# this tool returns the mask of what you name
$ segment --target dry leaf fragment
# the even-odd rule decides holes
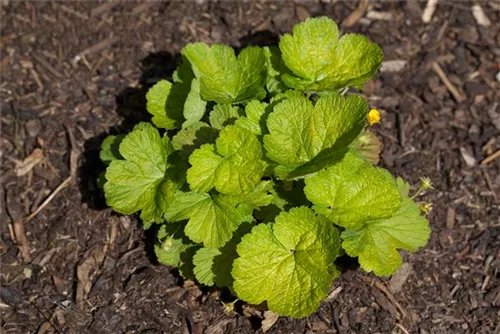
[[[264,312],[264,319],[262,322],[262,329],[263,333],[265,333],[275,324],[279,317],[279,315],[271,311],[268,310]]]
[[[44,157],[43,151],[42,150],[37,148],[27,157],[22,161],[18,162],[15,167],[14,170],[17,177],[23,176],[27,174],[38,164],[43,161]]]

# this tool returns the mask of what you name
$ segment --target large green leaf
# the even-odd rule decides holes
[[[421,216],[419,207],[409,198],[403,198],[400,209],[390,217],[367,221],[361,228],[355,229],[348,229],[343,232],[341,236],[343,240],[342,245],[347,254],[353,257],[358,257],[361,267],[368,272],[372,271],[379,276],[388,276],[394,274],[403,262],[397,249],[403,249],[409,251],[415,251],[426,244],[430,234],[430,229],[427,221],[425,217]]]
[[[188,192],[189,193],[176,192],[174,202],[167,208],[166,217],[169,222],[175,222],[185,220],[189,220],[185,228],[185,233],[192,241],[199,243],[203,243],[204,247],[215,248],[221,247],[232,238],[233,232],[237,229],[239,225],[245,221],[252,221],[251,213],[246,206],[239,207],[237,203],[229,197],[224,195],[212,195],[204,193]]]
[[[251,233],[244,236],[237,248],[239,257],[234,261],[232,274],[234,278],[234,289],[240,299],[253,304],[259,304],[266,301],[270,310],[281,315],[296,317],[304,317],[317,310],[320,302],[328,293],[332,280],[338,273],[333,263],[338,253],[339,247],[339,239],[337,231],[329,220],[321,216],[316,216],[313,211],[305,207],[299,207],[280,214],[272,224],[262,224],[254,227]]]
[[[373,166],[354,153],[348,152],[341,161],[323,170],[311,177],[306,178],[304,191],[307,197],[314,205],[316,211],[325,215],[337,224],[346,228],[360,227],[367,220],[389,217],[400,207],[400,195],[393,177],[385,170]]]
[[[279,44],[282,54],[283,61],[293,74],[286,73],[282,75],[283,81],[290,87],[301,90],[336,90],[348,86],[360,87],[374,75],[382,63],[383,55],[381,50],[377,45],[370,42],[365,36],[354,34],[348,34],[339,39],[338,29],[334,21],[326,17],[310,18],[304,22],[296,25],[293,29],[293,35],[285,34],[281,39]]]
[[[350,96],[346,98],[336,94],[319,98],[314,106],[306,97],[298,96],[287,98],[277,104],[267,120],[267,127],[270,133],[264,136],[264,146],[267,152],[267,156],[278,164],[282,170],[289,174],[288,178],[300,177],[317,171],[340,159],[361,131],[366,123],[366,116],[368,112],[368,106],[365,100],[357,96]]]
[[[119,147],[119,153],[125,160],[112,160],[106,171],[105,177],[107,181],[104,186],[104,190],[107,204],[119,213],[131,214],[141,210],[141,218],[145,223],[156,222],[161,222],[164,213],[173,196],[174,192],[179,186],[176,182],[165,176],[168,168],[167,158],[173,150],[168,137],[161,138],[157,130],[150,123],[141,123],[123,139]]]
[[[264,52],[260,47],[248,47],[242,50],[236,58],[233,48],[223,45],[213,45],[211,47],[204,43],[194,43],[186,45],[181,52],[190,62],[196,76],[200,81],[200,89],[202,97],[206,100],[213,101],[223,104],[238,103],[247,101],[253,99],[263,99],[265,95],[264,85],[266,77],[265,57]]]

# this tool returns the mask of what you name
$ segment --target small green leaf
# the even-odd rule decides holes
[[[118,160],[123,159],[119,152],[119,146],[121,142],[125,136],[123,135],[110,135],[105,138],[101,144],[100,157],[101,161],[108,166],[110,162],[114,160]]]
[[[168,167],[167,158],[171,151],[168,138],[161,139],[157,129],[148,123],[141,123],[123,139],[119,147],[119,152],[125,160],[113,160],[107,168],[105,176],[107,181],[104,186],[104,190],[107,204],[119,213],[131,214],[141,210],[141,218],[145,223],[156,222],[161,222],[163,214],[172,198],[174,191],[179,187],[176,183],[164,176]]]
[[[291,174],[294,178],[315,172],[338,160],[361,131],[366,122],[366,115],[368,111],[368,105],[363,98],[356,96],[343,97],[339,95],[320,97],[314,106],[306,97],[291,97],[283,100],[276,105],[266,121],[269,134],[264,136],[264,145],[269,158],[281,165],[282,174]]]
[[[246,129],[250,131],[256,135],[260,135],[264,134],[267,130],[265,127],[265,122],[264,118],[266,115],[266,109],[268,106],[268,104],[264,102],[260,102],[256,100],[251,100],[245,107],[245,114],[246,116],[238,118],[235,122],[236,126]]]
[[[265,53],[266,59],[267,76],[266,81],[266,88],[270,95],[274,95],[286,91],[288,88],[282,80],[280,76],[284,73],[289,73],[290,71],[285,65],[283,61],[281,56],[281,52],[277,46],[272,46],[268,47],[263,47]]]
[[[235,126],[226,126],[221,132],[219,137],[216,141],[216,145],[208,144],[203,145],[198,149],[193,152],[189,159],[189,161],[192,166],[187,172],[187,180],[192,190],[203,192],[209,191],[214,187],[219,192],[225,194],[240,194],[248,192],[255,187],[263,175],[266,166],[262,159],[262,150],[261,145],[256,136],[247,130],[239,128]]]
[[[186,128],[200,121],[204,115],[206,108],[206,101],[202,100],[200,93],[200,84],[198,79],[192,79],[190,90],[186,98],[184,105],[183,114],[185,121],[182,126],[182,128]]]
[[[205,247],[198,250],[193,259],[194,269],[195,276],[200,283],[210,286],[215,285],[219,287],[230,287],[233,282],[231,272],[234,260],[238,257],[236,250],[237,245],[241,240],[242,236],[250,232],[253,224],[247,223],[242,223],[234,234],[231,240],[228,242],[220,249],[214,248],[207,248]]]
[[[168,80],[161,80],[150,88],[146,95],[148,112],[153,115],[152,121],[158,128],[173,129],[179,128],[182,121],[182,103],[180,103],[178,96],[174,96],[172,85]]]
[[[368,221],[360,229],[347,229],[342,233],[341,238],[343,239],[342,246],[348,255],[354,257],[358,257],[361,267],[368,272],[372,271],[379,276],[388,276],[393,274],[402,265],[402,259],[397,249],[403,249],[409,251],[415,251],[426,244],[430,234],[430,229],[426,218],[420,215],[420,209],[410,198],[403,198],[399,210],[390,217]]]
[[[321,216],[316,216],[313,211],[305,207],[300,207],[281,213],[273,224],[260,224],[253,228],[251,233],[244,236],[236,251],[240,257],[234,261],[232,274],[234,278],[234,289],[240,299],[253,304],[259,304],[266,301],[270,310],[281,315],[296,317],[305,317],[317,310],[320,302],[327,295],[333,278],[339,274],[333,263],[339,251],[339,241],[338,232],[329,220]]]
[[[214,143],[218,135],[218,132],[207,124],[203,122],[196,122],[183,129],[178,131],[177,134],[172,137],[172,145],[175,150],[181,151],[182,156],[186,158],[189,157],[194,150],[201,147],[201,145],[209,143]]]
[[[211,126],[216,129],[220,130],[226,126],[234,123],[236,119],[240,117],[239,108],[235,106],[232,106],[228,104],[218,104],[214,106],[209,118]]]
[[[173,223],[175,224],[162,225],[158,232],[158,242],[155,244],[154,249],[156,255],[159,262],[165,265],[170,265],[178,268],[181,264],[181,254],[194,245],[184,234],[183,230],[184,228],[183,224],[179,223]]]
[[[204,193],[199,193],[191,192],[185,193],[179,192],[175,194],[174,202],[167,208],[166,217],[169,222],[174,222],[189,219],[184,231],[188,237],[195,242],[202,243],[206,247],[214,248],[222,247],[226,242],[230,240],[234,232],[242,222],[251,220],[251,214],[244,208],[239,208],[237,204],[230,197],[223,195],[211,195]]]
[[[288,68],[292,71],[294,75],[286,73],[282,76],[283,81],[290,87],[302,90],[337,90],[349,86],[360,87],[374,75],[380,66],[383,58],[382,50],[362,35],[348,34],[339,39],[338,28],[334,21],[326,17],[311,18],[293,27],[293,35],[285,34],[280,40],[279,46],[281,50],[283,60]]]
[[[367,220],[389,217],[400,207],[400,194],[391,175],[385,170],[374,167],[354,153],[348,152],[341,161],[305,180],[306,185],[304,191],[308,199],[314,204],[314,208],[317,212],[325,215],[338,225],[348,228],[360,227]]]
[[[236,58],[234,51],[231,47],[223,45],[214,45],[210,47],[203,43],[195,43],[186,45],[181,52],[190,62],[196,76],[200,81],[200,89],[202,97],[206,100],[213,101],[223,104],[239,103],[254,99],[262,100],[265,96],[264,84],[266,77],[265,56],[263,50],[258,47],[248,47],[242,50]]]

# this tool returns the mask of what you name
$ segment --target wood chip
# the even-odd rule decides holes
[[[295,13],[297,17],[300,21],[303,21],[310,17],[311,15],[307,8],[301,5],[296,5],[295,8]]]
[[[18,243],[20,252],[24,262],[27,263],[31,262],[32,258],[31,257],[28,239],[27,239],[23,220],[19,220],[15,221],[13,226],[14,228],[14,232],[17,243]]]
[[[81,306],[86,297],[91,290],[94,279],[96,278],[102,263],[104,262],[105,255],[102,249],[97,247],[92,250],[84,260],[78,265],[77,270],[77,277],[78,279],[76,295],[76,301],[77,305]]]
[[[485,27],[489,27],[491,24],[491,22],[485,14],[482,8],[482,7],[477,4],[472,6],[472,13],[474,17],[478,24]]]
[[[268,310],[264,312],[264,319],[261,326],[263,333],[265,333],[276,323],[279,318],[279,315],[271,311]]]
[[[42,150],[37,148],[26,158],[21,162],[17,163],[14,169],[16,176],[19,177],[23,176],[29,173],[33,168],[44,160],[44,155]]]
[[[437,6],[438,2],[438,0],[429,0],[427,3],[427,4],[422,15],[422,21],[425,23],[429,23],[431,20]]]
[[[369,4],[369,0],[361,0],[358,6],[354,11],[349,14],[349,16],[344,19],[341,24],[341,27],[346,28],[352,27],[353,26],[362,18],[365,13],[367,9]]]
[[[409,263],[403,263],[401,267],[398,270],[391,278],[389,282],[389,290],[393,293],[398,293],[402,288],[409,277],[413,272],[413,268],[411,264]]]
[[[449,229],[453,229],[453,228],[455,224],[455,219],[456,213],[454,208],[453,207],[449,207],[447,210],[446,223],[446,228]]]
[[[400,71],[406,66],[407,62],[406,60],[389,60],[391,61],[386,61],[382,62],[380,70],[382,72],[398,72]]]
[[[335,300],[343,289],[340,285],[339,287],[338,287],[332,291],[326,299],[327,301],[331,301]]]
[[[371,20],[382,21],[389,21],[393,20],[393,16],[391,12],[387,12],[375,11],[372,10],[367,13],[366,18]]]
[[[475,158],[463,147],[461,147],[460,150],[462,157],[468,167],[471,168],[477,166],[477,162]]]

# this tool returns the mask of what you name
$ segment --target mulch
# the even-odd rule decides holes
[[[233,300],[228,291],[209,288],[181,279],[175,269],[157,264],[152,249],[154,231],[143,232],[137,216],[123,217],[107,208],[94,180],[103,167],[98,158],[99,144],[107,134],[130,130],[137,122],[148,119],[143,93],[158,80],[170,77],[183,45],[190,42],[225,43],[235,46],[275,44],[283,33],[290,32],[294,24],[310,16],[327,15],[341,24],[344,32],[361,32],[383,47],[387,67],[363,91],[372,106],[382,110],[382,123],[374,129],[383,143],[381,164],[418,187],[420,176],[430,177],[436,189],[420,198],[434,204],[429,216],[433,233],[427,247],[415,253],[403,253],[405,265],[393,278],[379,278],[361,271],[352,261],[344,264],[344,271],[317,312],[306,319],[279,318],[267,333],[500,333],[500,25],[500,2],[439,2],[428,23],[421,20],[429,2],[328,1],[290,2],[255,1],[241,2],[176,1],[164,2],[105,1],[37,2],[1,1],[1,159],[0,216],[1,222],[0,333],[255,333],[273,321],[262,309],[238,302],[233,311],[224,306]],[[490,22],[478,20],[476,3]]]

